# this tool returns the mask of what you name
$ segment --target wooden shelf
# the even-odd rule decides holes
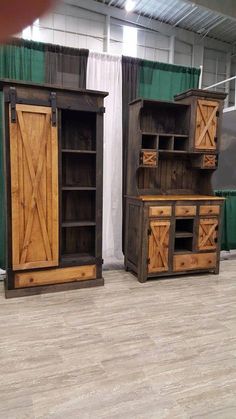
[[[176,231],[175,236],[177,238],[191,238],[193,237],[193,233],[186,231]]]
[[[83,260],[83,263],[88,262],[94,262],[95,258],[96,257],[92,254],[86,253],[77,253],[73,254],[63,254],[61,258],[61,262],[66,264],[68,263],[79,262],[79,261]]]
[[[83,187],[67,186],[63,186],[62,189],[62,191],[96,191],[96,187]]]
[[[76,221],[72,221],[68,222],[63,222],[62,225],[63,228],[78,227],[85,227],[96,226],[96,223],[95,222],[87,221],[80,222]]]
[[[96,154],[96,151],[92,150],[80,150],[66,149],[62,149],[62,153],[66,153],[81,154]]]
[[[177,249],[179,250],[174,250],[174,254],[192,254],[195,252],[189,251],[191,250],[181,249]]]
[[[189,154],[188,151],[182,150],[160,150],[162,149],[159,150],[157,151],[163,154],[165,153],[168,154]]]
[[[181,134],[167,133],[153,132],[155,133],[151,132],[147,132],[141,131],[141,134],[144,135],[156,136],[160,136],[175,137],[187,138],[190,136],[187,134]]]

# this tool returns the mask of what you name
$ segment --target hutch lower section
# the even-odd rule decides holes
[[[140,196],[136,198],[127,198],[126,217],[125,262],[125,268],[131,270],[137,274],[139,282],[144,282],[150,278],[198,272],[219,273],[220,251],[221,217],[223,200],[215,197],[194,195],[176,196]]]

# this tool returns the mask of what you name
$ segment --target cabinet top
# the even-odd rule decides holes
[[[107,92],[95,90],[68,88],[58,85],[43,84],[30,82],[21,81],[10,79],[0,79],[0,90],[3,90],[4,87],[15,87],[19,86],[20,87],[41,89],[44,90],[70,92],[84,94],[88,94],[102,97],[106,97],[110,94]]]
[[[210,200],[215,201],[223,201],[226,199],[225,198],[213,196],[203,195],[194,195],[196,194],[190,195],[184,195],[178,194],[180,195],[143,195],[135,197],[128,197],[135,199],[140,200],[144,202],[149,201],[194,201]]]
[[[227,96],[227,94],[225,93],[213,91],[206,90],[200,89],[190,89],[175,96],[174,97],[175,101],[177,101],[186,98],[195,96],[196,97],[203,97],[207,99],[225,100],[225,99]]]

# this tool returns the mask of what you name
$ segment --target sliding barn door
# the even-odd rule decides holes
[[[216,150],[217,146],[216,141],[217,141],[216,137],[217,129],[218,118],[217,117],[219,108],[219,104],[218,102],[203,100],[198,100],[197,105],[197,116],[196,129],[195,144],[195,148],[199,150]]]
[[[13,270],[18,270],[57,266],[59,256],[58,241],[58,149],[57,128],[51,125],[51,108],[26,105],[16,105],[16,122],[12,122],[10,117],[10,153],[11,175],[12,221],[12,262]]]

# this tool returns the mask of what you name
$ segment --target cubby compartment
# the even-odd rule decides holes
[[[193,250],[193,238],[176,237],[175,240],[175,245],[174,252],[177,253],[185,253],[192,252]]]
[[[81,154],[83,155],[71,153],[62,153],[62,186],[67,187],[71,186],[72,187],[96,187],[96,155],[90,154]]]
[[[188,138],[183,136],[175,136],[174,139],[174,151],[187,151],[188,149]]]
[[[160,151],[164,150],[168,150],[169,151],[173,150],[173,136],[166,136],[160,135],[159,138],[159,149]]]
[[[96,113],[88,112],[66,110],[62,110],[61,113],[62,139],[62,149],[71,150],[96,151]]]
[[[156,149],[157,145],[157,136],[155,135],[143,134],[142,137],[142,149]]]
[[[62,259],[66,260],[71,259],[76,259],[90,257],[95,257],[95,230],[96,230],[94,226],[88,226],[86,227],[68,227],[62,229]]]
[[[67,190],[63,190],[62,197],[62,222],[65,226],[67,222],[68,223],[95,223],[96,194],[96,191],[87,191]]]
[[[142,131],[146,133],[174,134],[181,135],[187,135],[189,131],[190,117],[190,107],[186,105],[181,104],[177,104],[173,102],[146,101],[145,101],[145,107],[142,108],[140,115],[140,126]]]
[[[195,219],[176,219],[176,234],[181,234],[188,233],[193,234],[194,220]]]

